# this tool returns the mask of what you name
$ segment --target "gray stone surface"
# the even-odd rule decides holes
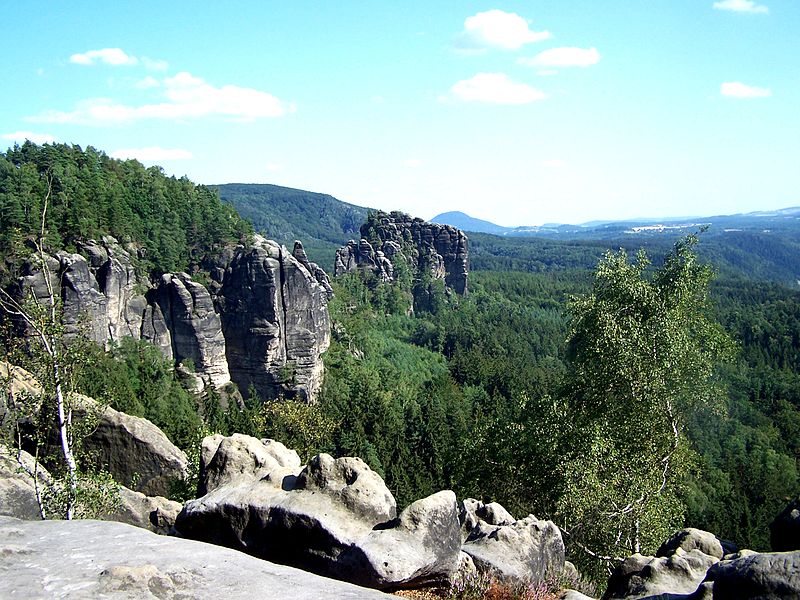
[[[182,504],[160,496],[148,496],[121,486],[120,491],[120,505],[116,511],[100,516],[102,520],[115,521],[146,529],[153,532],[166,535],[173,531],[175,520],[182,509]]]
[[[327,308],[328,293],[311,272],[283,247],[256,235],[252,248],[239,247],[227,267],[216,303],[221,316],[231,377],[241,390],[248,390],[252,384],[263,399],[274,398],[280,395],[313,401],[322,383],[323,365],[320,356],[330,344],[330,319]]]
[[[49,473],[40,465],[36,466],[33,456],[24,451],[19,454],[19,463],[17,451],[0,444],[0,516],[6,516],[29,520],[37,520],[41,518],[32,474],[36,474],[41,494],[51,481]]]
[[[785,509],[776,517],[770,525],[770,529],[771,547],[774,552],[785,552],[789,551],[800,550],[800,499],[795,499],[787,505]]]
[[[674,596],[694,594],[703,581],[710,567],[717,563],[718,559],[696,549],[686,552],[678,547],[670,557],[652,557],[635,554],[629,557],[616,568],[609,580],[603,600],[613,599],[636,600],[669,593]]]
[[[707,581],[713,583],[713,600],[746,600],[750,599],[767,600],[786,600],[800,598],[800,550],[794,552],[751,554],[731,560],[724,560],[711,567],[708,572]]]
[[[258,479],[277,469],[286,469],[286,475],[298,475],[302,467],[301,461],[296,451],[288,449],[281,443],[274,440],[262,440],[241,434],[235,434],[229,437],[217,434],[204,438],[201,447],[201,456],[198,495],[202,496],[224,485],[239,481]]]
[[[448,581],[458,567],[460,541],[458,515],[454,493],[447,490],[413,503],[397,517],[395,500],[381,478],[359,459],[347,457],[335,459],[326,454],[316,455],[298,475],[295,458],[275,460],[275,455],[286,457],[285,448],[275,446],[275,452],[264,451],[262,442],[244,436],[227,438],[211,436],[203,442],[204,461],[218,473],[220,484],[203,497],[186,503],[176,522],[176,528],[181,535],[235,548],[266,559],[293,565],[324,575],[378,588],[411,587]],[[235,457],[226,463],[226,468],[216,469],[217,457]]]
[[[50,521],[28,522],[0,516],[0,597],[32,599],[47,598],[151,598],[170,599],[207,598],[285,600],[317,600],[325,598],[359,599],[388,598],[382,593],[314,575],[292,568],[257,559],[235,551],[194,541],[160,536],[125,524],[96,521]]]
[[[542,581],[550,575],[558,575],[563,571],[565,559],[565,549],[560,530],[550,521],[541,521],[530,515],[509,525],[491,525],[480,519],[462,546],[462,550],[471,556],[479,572],[491,573],[507,581],[517,583]]]
[[[707,555],[714,557],[718,559],[722,559],[725,553],[722,542],[712,533],[694,528],[685,528],[675,533],[665,542],[660,546],[656,554],[659,557],[667,557],[673,555],[679,547],[686,552],[697,549]]]
[[[84,450],[93,456],[97,465],[106,469],[122,485],[151,496],[168,496],[173,481],[185,478],[189,461],[184,452],[177,448],[158,427],[146,419],[125,414],[109,407],[97,413],[98,422],[92,433],[84,439]],[[91,398],[81,397],[82,411],[100,410]]]

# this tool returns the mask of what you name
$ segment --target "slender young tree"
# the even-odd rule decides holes
[[[48,178],[48,187],[43,203],[41,225],[35,245],[34,257],[43,277],[46,293],[43,299],[37,298],[31,289],[27,291],[28,298],[20,301],[5,290],[0,289],[0,307],[7,314],[22,321],[29,332],[29,337],[38,344],[43,358],[45,375],[49,384],[45,386],[45,391],[52,394],[50,400],[55,414],[60,448],[67,476],[67,486],[64,513],[64,517],[69,520],[73,518],[77,497],[77,466],[72,447],[72,411],[66,400],[64,381],[66,365],[63,349],[63,328],[61,324],[61,300],[53,284],[53,278],[44,249],[44,241],[46,237],[46,220],[48,205],[52,190],[52,183]]]
[[[710,267],[700,263],[693,250],[698,238],[692,235],[679,241],[662,266],[654,270],[643,251],[633,263],[624,251],[607,254],[598,266],[592,292],[570,302],[572,319],[568,342],[567,435],[565,470],[566,488],[560,505],[561,521],[569,542],[609,565],[632,553],[655,551],[655,545],[683,523],[683,508],[676,493],[691,464],[691,455],[683,433],[688,418],[699,406],[712,404],[724,396],[714,378],[715,365],[728,355],[733,345],[721,326],[707,316],[708,287],[713,274]]]

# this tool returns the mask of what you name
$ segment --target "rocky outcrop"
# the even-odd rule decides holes
[[[785,552],[789,551],[800,550],[800,499],[796,499],[789,503],[785,509],[778,515],[770,525],[771,549],[776,552]]]
[[[488,574],[513,584],[526,584],[543,581],[549,576],[555,576],[563,571],[565,563],[565,549],[560,531],[551,521],[541,521],[530,515],[524,519],[516,520],[501,504],[494,502],[486,504],[471,497],[460,502],[459,509],[463,552],[470,556],[478,572]]]
[[[800,551],[779,553],[752,553],[722,561],[709,568],[706,586],[713,591],[713,600],[740,600],[744,599],[779,600],[800,598]]]
[[[678,548],[686,552],[696,549],[709,556],[720,559],[726,554],[738,551],[738,548],[731,547],[730,542],[724,542],[709,532],[694,528],[685,528],[675,533],[666,541],[660,546],[656,554],[657,557],[668,557],[674,555]]]
[[[68,335],[83,333],[105,347],[127,336],[152,342],[168,358],[183,366],[185,376],[194,379],[193,387],[199,391],[208,384],[220,390],[233,379],[244,392],[252,383],[262,398],[297,397],[312,401],[322,382],[323,366],[320,356],[329,346],[330,326],[327,303],[333,293],[327,274],[317,265],[309,261],[300,241],[291,253],[275,243],[255,235],[253,247],[230,248],[221,253],[220,264],[205,265],[214,278],[210,289],[193,279],[188,273],[165,273],[155,283],[135,274],[133,248],[123,248],[114,238],[106,237],[100,242],[92,240],[78,244],[80,253],[61,252],[46,258],[51,275],[50,284],[63,301],[63,321]],[[18,291],[29,289],[42,301],[48,297],[47,282],[33,260],[23,265]]]
[[[0,516],[5,516],[28,520],[40,519],[39,502],[37,498],[37,488],[34,484],[34,475],[38,482],[39,495],[51,484],[51,476],[43,466],[36,464],[34,457],[24,451],[13,451],[4,444],[0,444]]]
[[[287,448],[281,443],[270,439],[261,440],[241,434],[234,434],[228,438],[217,433],[202,440],[198,495],[202,496],[224,485],[255,479],[260,479],[275,471],[284,470],[286,475],[298,476],[302,467],[301,461],[296,451]]]
[[[161,430],[146,419],[125,414],[108,407],[101,409],[92,399],[83,397],[80,401],[80,412],[85,415],[91,413],[88,418],[97,419],[96,425],[90,435],[83,440],[83,449],[98,466],[107,470],[117,482],[136,491],[152,496],[168,496],[174,482],[182,480],[187,476],[188,460],[185,453],[172,444]]]
[[[458,566],[460,539],[455,497],[451,491],[441,492],[412,504],[397,517],[395,500],[381,478],[358,458],[334,458],[325,454],[316,455],[298,474],[295,459],[275,442],[237,438],[205,438],[204,447],[205,461],[215,480],[223,483],[201,498],[187,503],[176,521],[176,528],[181,535],[238,549],[263,558],[297,566],[321,574],[377,588],[407,587],[446,582]]]
[[[634,554],[617,567],[609,580],[604,600],[618,599],[635,600],[663,594],[688,595],[694,593],[703,581],[710,567],[718,562],[717,558],[705,554],[696,548],[687,552],[678,547],[673,554],[667,557],[651,557]]]
[[[129,489],[120,485],[119,492],[119,505],[115,510],[99,517],[103,520],[115,521],[146,529],[159,534],[166,535],[173,532],[175,521],[182,508],[181,504],[161,496],[149,496]]]
[[[281,246],[256,235],[252,248],[238,248],[227,268],[216,300],[226,342],[226,353],[232,379],[243,391],[253,386],[262,398],[295,397],[309,401],[313,400],[322,383],[323,365],[320,356],[330,344],[330,320],[327,308],[327,291],[314,277],[305,266]]]
[[[358,242],[351,240],[336,252],[334,274],[339,275],[361,269],[372,270],[382,281],[393,281],[397,261],[401,260],[418,276],[425,275],[434,280],[443,280],[448,288],[461,295],[466,294],[468,289],[468,241],[466,235],[455,227],[432,223],[398,212],[384,213],[378,212],[370,216],[361,229],[362,239]]]
[[[44,598],[209,598],[283,600],[290,598],[301,600],[317,600],[321,598],[360,599],[388,598],[382,593],[314,575],[292,568],[257,559],[232,550],[188,540],[155,535],[147,531],[124,524],[98,521],[55,521],[25,522],[0,516],[0,597],[25,599]]]
[[[159,312],[153,312],[151,319],[157,319],[159,314],[164,321],[163,327],[153,324],[153,334],[157,330],[168,331],[171,345],[170,355],[178,364],[190,361],[199,377],[205,382],[218,389],[231,382],[226,355],[226,345],[219,316],[216,312],[212,298],[206,287],[195,281],[186,273],[163,274],[156,289],[149,294],[152,305],[158,305]],[[163,343],[156,333],[155,342]]]

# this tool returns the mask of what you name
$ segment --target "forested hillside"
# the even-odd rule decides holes
[[[310,259],[327,269],[331,269],[336,249],[348,240],[359,237],[359,228],[366,219],[367,209],[339,201],[330,195],[266,184],[225,184],[212,187],[219,191],[221,199],[235,208],[241,216],[253,223],[254,228],[267,237],[289,246],[296,240],[302,240]]]
[[[115,236],[122,244],[133,242],[138,248],[141,268],[156,273],[183,270],[199,265],[206,256],[219,250],[224,244],[242,239],[253,232],[251,226],[226,204],[220,202],[216,193],[207,187],[195,184],[186,178],[167,177],[159,167],[146,168],[134,160],[122,161],[109,158],[106,154],[91,147],[84,149],[63,144],[47,144],[40,146],[27,142],[0,154],[0,253],[7,256],[16,252],[16,245],[39,232],[45,198],[48,202],[46,216],[47,246],[56,249],[73,249],[75,239],[98,239],[105,235]]]

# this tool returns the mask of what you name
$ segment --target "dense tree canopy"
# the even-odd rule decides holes
[[[199,263],[226,243],[244,238],[252,232],[251,226],[229,206],[221,202],[216,192],[202,185],[196,185],[186,178],[167,177],[159,167],[145,168],[136,160],[121,161],[109,158],[106,154],[91,147],[84,149],[63,144],[47,144],[40,146],[27,142],[0,154],[0,253],[7,255],[20,242],[30,238],[39,229],[42,211],[42,201],[49,187],[52,191],[46,226],[48,237],[44,245],[54,249],[70,248],[76,239],[98,239],[104,235],[112,235],[123,243],[134,242],[141,250],[141,265],[147,270],[158,272],[183,270]]]

